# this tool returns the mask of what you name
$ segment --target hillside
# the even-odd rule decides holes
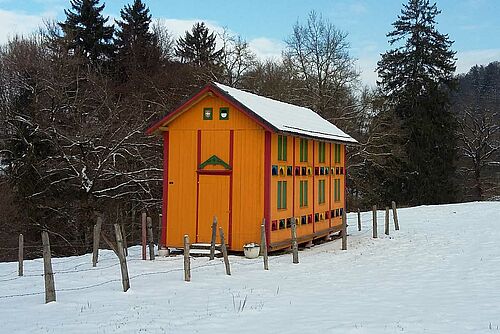
[[[399,210],[401,230],[385,236],[379,219],[379,239],[371,239],[371,212],[362,213],[363,227],[361,233],[356,230],[356,214],[349,214],[349,250],[340,251],[340,239],[299,252],[300,264],[293,266],[291,255],[271,256],[270,271],[263,271],[261,259],[251,260],[235,256],[230,257],[232,276],[226,276],[221,259],[210,262],[207,258],[192,258],[192,283],[183,282],[182,255],[152,262],[140,260],[140,247],[131,247],[128,262],[132,288],[126,293],[122,292],[117,258],[111,251],[102,251],[97,269],[91,267],[91,255],[53,259],[58,302],[45,305],[43,291],[43,264],[41,258],[25,262],[25,277],[17,278],[17,263],[0,263],[0,321],[3,333],[224,333],[228,332],[251,333],[424,333],[500,333],[500,202],[482,202],[451,205],[414,207]]]

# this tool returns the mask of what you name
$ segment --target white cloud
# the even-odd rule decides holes
[[[197,19],[171,19],[161,18],[159,20],[160,24],[166,28],[173,37],[175,39],[185,35],[185,31],[191,31],[192,27],[195,23],[203,21],[208,28],[212,31],[214,31],[219,34],[223,32],[224,28],[216,22]],[[285,46],[284,42],[277,40],[264,37],[259,37],[249,40],[248,42],[250,49],[261,59],[266,59],[270,58],[275,59],[280,57],[281,53]],[[229,33],[236,34],[234,31],[228,30]]]
[[[356,67],[360,74],[360,79],[362,84],[372,87],[375,87],[378,76],[377,72],[375,71],[378,59],[377,57],[364,56],[357,59],[356,63]]]
[[[351,3],[348,8],[350,12],[356,15],[361,15],[367,13],[367,8],[363,3],[359,2],[354,2],[356,3]]]
[[[255,38],[249,41],[249,46],[252,51],[256,54],[258,58],[263,59],[276,59],[280,58],[281,54],[285,47],[285,43],[281,41],[267,38],[265,37],[258,37],[260,38]]]
[[[212,31],[214,31],[217,33],[221,33],[224,28],[216,23],[215,22],[199,19],[171,19],[162,18],[158,19],[158,20],[162,26],[164,26],[175,39],[179,37],[184,36],[186,31],[190,32],[194,24],[200,22],[204,22],[207,27]]]
[[[33,32],[37,30],[37,28],[43,25],[44,19],[51,19],[55,17],[55,13],[51,11],[43,13],[39,15],[32,15],[14,11],[9,11],[0,9],[0,44],[4,43],[17,34],[28,35]]]
[[[473,50],[467,51],[457,52],[457,57],[458,59],[456,64],[457,66],[456,73],[466,73],[475,65],[486,65],[494,61],[500,61],[500,49],[481,49],[479,50]]]

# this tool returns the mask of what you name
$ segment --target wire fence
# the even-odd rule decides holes
[[[101,286],[112,283],[121,282],[121,278],[117,278],[104,281],[93,284],[83,286],[67,288],[61,288],[54,290],[57,292],[65,292],[85,290]],[[183,267],[176,268],[160,271],[145,272],[129,276],[129,280],[131,280],[147,276],[165,274],[184,271]],[[54,271],[53,275],[64,274],[73,274],[82,272],[108,269],[112,267],[119,266],[119,262],[112,265],[104,267],[96,267],[80,270],[66,271],[62,272]],[[0,295],[0,299],[3,299],[19,297],[33,296],[45,294],[45,291],[41,291],[37,292],[30,292],[6,295]],[[223,266],[223,261],[214,261],[204,264],[191,267],[191,271],[208,267]],[[27,277],[41,277],[45,275],[42,273],[14,277],[9,279],[0,280],[2,282],[20,279]],[[145,261],[138,258],[136,259],[128,259],[127,262],[134,261]],[[236,261],[233,264],[244,264]],[[14,271],[9,274],[13,274],[18,271]],[[182,256],[177,259],[182,260]],[[254,262],[249,265],[255,264]]]
[[[109,253],[100,255],[99,263],[114,261],[109,265],[85,268],[80,268],[92,264],[89,262],[83,262],[61,268],[58,268],[61,264],[66,264],[76,260],[71,257],[63,260],[53,259],[52,265],[56,268],[52,274],[56,276],[62,276],[88,272],[97,272],[107,270],[121,265],[114,253]],[[352,232],[351,236],[363,236],[373,231],[373,216],[372,212],[364,212],[359,214],[362,231],[357,231],[358,217],[357,213],[349,213],[347,216],[347,226],[356,227],[356,231]],[[12,276],[17,274],[19,270],[13,270],[0,275],[0,283],[19,280],[25,278],[42,277],[46,274],[38,270],[25,270],[23,276]],[[56,292],[67,292],[85,290],[94,288],[113,283],[121,282],[122,278],[117,278],[82,286],[55,289]],[[165,270],[144,272],[129,276],[129,280],[133,280],[143,277],[155,275],[167,275],[171,273],[184,271],[183,266],[178,267]],[[43,295],[46,291],[34,291],[14,294],[0,295],[0,299],[6,299],[20,297]],[[262,265],[261,259],[238,261],[233,259],[230,265],[243,266],[251,266]],[[192,271],[210,267],[224,266],[222,259],[218,261],[211,261],[207,263],[191,267]],[[387,214],[383,211],[377,211],[376,215],[379,225],[384,226],[384,221]],[[43,246],[41,245],[24,245],[23,248],[31,249],[41,251]],[[19,251],[18,247],[0,247],[0,251]],[[145,261],[140,257],[135,258],[129,255],[127,262]],[[176,257],[168,261],[176,263],[182,261],[184,257]],[[51,247],[64,247],[68,244],[51,244]],[[269,257],[270,262],[278,261],[281,257]],[[33,259],[31,261],[43,264],[43,259]],[[392,212],[388,218],[394,220]]]

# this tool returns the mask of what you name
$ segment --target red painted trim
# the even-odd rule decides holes
[[[329,168],[329,193],[328,191],[329,197],[329,227],[333,226],[332,225],[331,209],[332,203],[332,198],[331,194],[332,190],[332,175],[331,171],[332,159],[332,143],[329,143],[329,154],[330,160],[328,168]]]
[[[312,193],[313,191],[312,198],[312,213],[313,233],[315,233],[316,226],[315,217],[315,142],[313,139],[312,144],[312,184],[313,182],[312,189]]]
[[[292,216],[295,217],[295,150],[296,146],[295,141],[295,137],[292,137],[293,141],[292,145],[293,149],[292,156],[292,175],[293,180],[292,187]]]
[[[199,169],[196,171],[198,175],[232,175],[232,170],[201,170]]]
[[[347,215],[347,175],[347,171],[346,152],[346,145],[343,146],[344,154],[344,176],[344,211],[346,214]]]
[[[267,131],[276,131],[277,129],[250,109],[213,84],[209,83],[204,87],[197,93],[192,96],[173,111],[169,113],[146,130],[146,134],[150,135],[154,133],[161,126],[165,124],[176,116],[184,111],[192,104],[206,93],[211,92],[229,104],[233,105],[233,107],[242,112],[252,119],[261,126]]]
[[[211,91],[224,101],[234,106],[236,109],[245,114],[252,119],[258,124],[263,127],[267,131],[277,131],[277,128],[276,128],[268,122],[253,111],[228,94],[216,86],[211,84],[209,84],[211,87]]]
[[[160,127],[189,106],[191,104],[195,101],[200,98],[205,94],[210,91],[210,86],[207,85],[201,90],[197,93],[192,96],[173,111],[169,113],[146,130],[146,133],[150,135]]]
[[[229,248],[232,248],[232,220],[233,212],[232,214],[233,208],[233,173],[230,173],[230,179],[229,200],[229,225],[228,238]],[[229,157],[229,164],[233,169],[234,145],[234,130],[230,130],[230,138]]]
[[[169,150],[169,132],[167,131],[163,133],[163,146],[164,144],[163,151],[163,195],[162,218],[162,232],[160,244],[160,247],[167,245],[167,217],[168,195],[168,187],[169,183],[168,178],[168,172],[169,156],[168,158]]]
[[[196,231],[195,242],[198,242],[198,238],[199,230],[198,228],[199,224],[198,222],[199,218],[199,177],[200,173],[197,173],[196,195]],[[197,165],[198,167],[201,163],[201,130],[197,130]]]
[[[271,223],[271,131],[265,131],[265,136],[264,159],[264,217],[266,221],[266,236],[268,247],[268,249],[271,242],[271,233],[270,229]]]

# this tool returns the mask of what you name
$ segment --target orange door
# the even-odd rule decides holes
[[[219,230],[218,232],[219,227],[222,227],[224,231],[225,243],[228,244],[229,210],[229,195],[230,177],[227,175],[199,175],[199,182],[198,206],[197,243],[210,243],[212,234],[211,227],[214,215],[216,216],[218,221],[217,230],[217,243],[220,243]]]

